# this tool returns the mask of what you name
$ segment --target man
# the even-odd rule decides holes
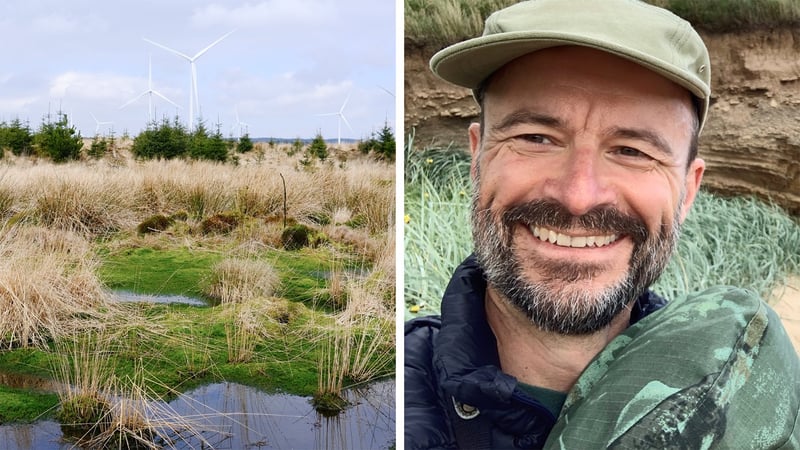
[[[441,317],[416,318],[405,326],[405,448],[784,448],[799,448],[800,362],[774,311],[744,290],[720,287],[668,303],[648,289],[666,265],[700,185],[705,165],[697,156],[697,138],[705,122],[710,100],[710,61],[705,45],[689,24],[668,11],[633,0],[528,0],[497,12],[487,19],[484,35],[446,48],[432,57],[431,69],[445,80],[472,89],[480,108],[480,123],[469,126],[474,187],[472,221],[475,252],[456,270],[442,301]]]

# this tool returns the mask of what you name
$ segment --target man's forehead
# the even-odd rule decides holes
[[[514,90],[524,86],[560,85],[581,88],[586,80],[591,80],[593,88],[621,94],[627,92],[657,96],[691,97],[692,93],[657,73],[623,58],[601,51],[584,47],[572,46],[562,46],[532,52],[512,60],[493,73],[484,85],[488,92],[499,85],[506,89]],[[521,91],[514,94],[521,95]]]

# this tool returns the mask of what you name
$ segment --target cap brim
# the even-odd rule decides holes
[[[551,47],[574,45],[593,48],[625,58],[643,66],[659,74],[685,88],[700,99],[708,99],[710,93],[704,82],[697,76],[632,49],[620,47],[610,43],[596,41],[589,38],[569,34],[543,33],[532,31],[510,32],[483,36],[458,43],[444,49],[434,55],[431,60],[430,65],[433,72],[446,81],[471,89],[477,88],[479,84],[504,65],[525,54]]]

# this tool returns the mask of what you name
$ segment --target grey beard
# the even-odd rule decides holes
[[[650,233],[641,220],[610,208],[599,208],[581,216],[573,216],[562,206],[553,202],[536,201],[510,208],[498,217],[490,210],[480,208],[478,204],[479,181],[477,179],[472,200],[471,217],[473,238],[477,260],[485,272],[488,281],[505,299],[525,313],[534,325],[545,331],[566,335],[584,335],[596,332],[608,326],[631,302],[642,294],[663,272],[677,243],[680,234],[679,207],[674,214],[671,228],[664,223],[657,234]],[[585,291],[575,287],[576,281],[589,280],[605,268],[581,262],[520,261],[520,255],[515,253],[512,234],[514,224],[520,224],[567,229],[571,226],[628,235],[634,243],[627,273],[623,279],[597,292]],[[530,281],[525,275],[523,262],[537,269],[543,279],[537,282]]]

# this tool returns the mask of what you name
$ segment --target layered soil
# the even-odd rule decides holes
[[[775,202],[794,215],[800,215],[800,57],[800,29],[785,28],[742,33],[703,34],[712,58],[712,103],[707,124],[700,140],[700,155],[708,162],[704,185],[713,191],[726,195],[752,194]],[[408,132],[414,129],[416,147],[453,145],[460,148],[467,148],[467,125],[476,119],[478,111],[469,91],[441,81],[430,72],[427,62],[437,49],[419,45],[407,40],[405,46],[405,125]]]

